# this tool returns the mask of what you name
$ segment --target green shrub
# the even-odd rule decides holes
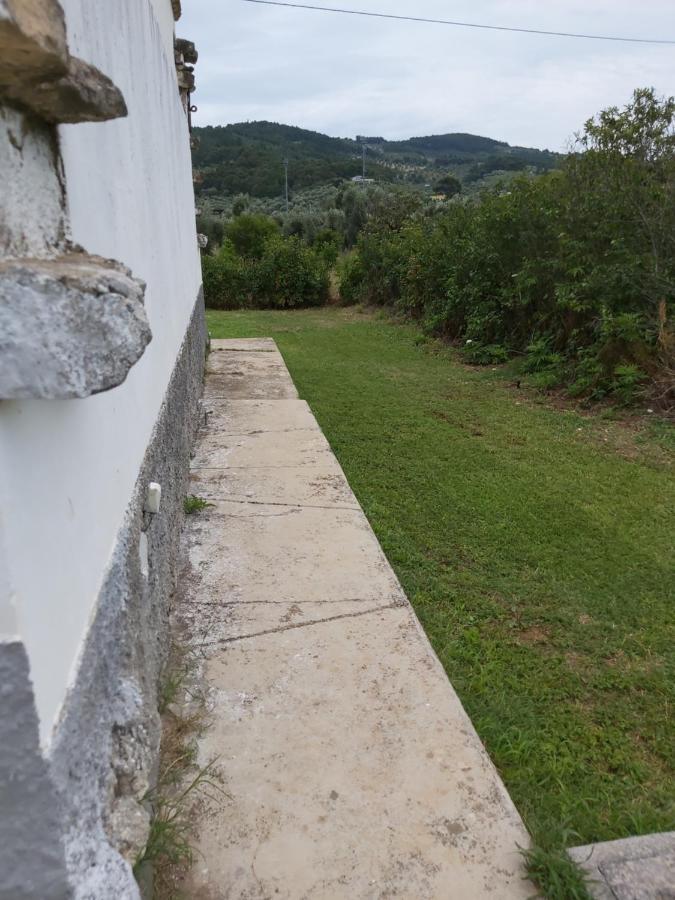
[[[237,255],[232,244],[226,240],[216,255],[202,255],[202,274],[205,305],[210,308],[224,310],[239,309],[251,305],[251,264]]]
[[[202,272],[206,307],[214,309],[267,308],[285,308],[315,306],[326,302],[328,295],[328,267],[321,255],[305,245],[296,238],[284,238],[275,234],[263,244],[260,259],[238,256],[231,241],[226,240],[216,256],[202,256]]]
[[[257,259],[261,258],[268,240],[279,233],[279,227],[275,220],[265,215],[249,213],[240,214],[225,226],[225,236],[231,243],[238,256]]]
[[[646,374],[634,364],[623,364],[615,367],[614,372],[614,376],[611,388],[621,402],[627,405],[635,401],[640,390],[647,380]]]
[[[341,237],[337,232],[330,228],[322,228],[316,235],[312,244],[312,248],[320,255],[328,266],[334,266],[338,258],[341,244]]]
[[[316,306],[324,304],[328,298],[328,267],[320,255],[305,245],[296,237],[283,238],[277,236],[267,241],[261,258],[256,264],[254,274],[254,304],[262,308],[286,308]]]
[[[534,374],[529,381],[530,384],[541,391],[548,391],[560,386],[564,380],[564,373],[559,369],[541,370]]]
[[[599,400],[607,393],[602,384],[603,380],[603,367],[592,350],[586,350],[581,353],[574,369],[574,375],[568,389],[570,394],[575,397],[587,395]]]
[[[526,356],[522,364],[522,371],[528,373],[540,373],[544,372],[548,373],[552,370],[557,370],[563,365],[563,358],[560,354],[552,352],[549,338],[545,337],[540,337],[528,345],[526,349]]]
[[[341,256],[337,264],[337,275],[340,301],[348,305],[357,303],[361,301],[364,275],[363,269],[358,251],[349,251]]]
[[[509,353],[503,346],[497,345],[484,345],[471,340],[466,343],[462,349],[462,356],[468,362],[477,365],[492,365],[505,363],[509,358]]]
[[[537,177],[521,177],[465,202],[452,203],[435,216],[394,204],[373,206],[359,233],[357,263],[342,264],[342,297],[388,306],[420,320],[426,332],[464,343],[464,357],[473,362],[501,362],[507,351],[524,353],[523,367],[543,386],[568,383],[572,394],[598,399],[614,392],[627,403],[649,377],[660,405],[675,402],[671,376],[675,361],[675,338],[668,312],[675,303],[675,99],[659,100],[651,90],[638,90],[624,110],[609,109],[587,122],[576,152],[570,154],[561,170]]]

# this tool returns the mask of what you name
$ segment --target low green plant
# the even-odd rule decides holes
[[[526,354],[521,367],[523,372],[528,373],[535,373],[559,369],[563,363],[563,358],[560,354],[552,352],[549,338],[544,337],[540,337],[529,344],[526,349]]]
[[[153,883],[153,897],[177,900],[176,884],[193,861],[193,810],[196,803],[217,802],[226,792],[221,788],[215,758],[202,768],[196,766],[197,738],[208,725],[207,697],[199,677],[199,648],[173,642],[158,689],[158,709],[162,718],[159,775],[153,788],[142,798],[151,811],[150,828],[146,843],[134,866],[134,873],[140,885],[144,886],[150,869]]]
[[[461,349],[462,356],[466,362],[477,365],[490,365],[501,364],[507,362],[509,358],[509,354],[505,347],[495,344],[485,345],[477,341],[468,341]]]
[[[589,880],[586,874],[568,854],[564,846],[544,846],[536,844],[527,850],[521,850],[528,874],[534,883],[541,891],[546,900],[593,900],[589,887]]]
[[[214,506],[214,504],[206,500],[195,495],[188,495],[184,500],[184,511],[186,515],[191,515],[197,512],[199,512],[208,507]]]
[[[180,690],[184,685],[189,669],[186,667],[175,667],[166,673],[160,684],[158,694],[158,710],[162,716],[167,710],[176,700]]]
[[[529,378],[527,383],[537,390],[545,392],[553,390],[561,385],[562,380],[561,376],[557,370],[547,370],[536,373]]]
[[[647,379],[646,373],[641,370],[638,366],[631,364],[621,364],[614,367],[614,375],[612,383],[612,391],[623,404],[628,405],[634,402],[641,388],[645,383]]]
[[[224,794],[222,787],[217,783],[216,760],[211,761],[183,784],[186,772],[192,765],[192,753],[173,759],[172,765],[163,772],[156,787],[146,795],[145,800],[153,810],[148,837],[144,848],[134,864],[134,871],[137,876],[144,865],[151,864],[155,870],[155,881],[169,880],[169,872],[176,869],[184,869],[190,866],[193,860],[192,838],[193,834],[193,822],[190,811],[197,794],[214,802],[214,793]]]

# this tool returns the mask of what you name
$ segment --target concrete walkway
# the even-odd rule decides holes
[[[188,561],[183,577],[182,620],[205,654],[201,673],[211,693],[212,722],[199,741],[200,763],[218,759],[225,794],[223,800],[197,809],[198,846],[187,895],[201,900],[284,898],[318,900],[333,898],[440,898],[508,900],[533,896],[532,885],[524,881],[518,845],[528,844],[525,829],[415,616],[308,405],[299,398],[280,354],[272,340],[212,341],[204,397],[207,424],[198,437],[192,468],[192,492],[214,504],[188,521],[184,539]]]

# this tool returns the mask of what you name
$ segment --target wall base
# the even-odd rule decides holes
[[[68,694],[50,746],[49,763],[51,778],[60,798],[67,869],[76,900],[136,900],[140,896],[131,868],[147,837],[150,811],[144,798],[155,779],[161,737],[157,698],[158,683],[167,652],[169,602],[176,583],[176,561],[187,483],[189,456],[198,414],[198,401],[202,388],[206,334],[202,294],[199,294],[123,524],[120,528],[72,686]],[[154,516],[142,511],[149,481],[163,485],[160,512]]]

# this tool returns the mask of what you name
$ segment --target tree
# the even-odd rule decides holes
[[[237,217],[228,224],[225,229],[225,235],[231,242],[239,256],[253,258],[260,258],[263,254],[266,242],[273,236],[278,234],[279,228],[276,222],[268,216],[257,214],[245,213]]]
[[[250,202],[250,197],[246,194],[238,194],[233,201],[232,212],[235,217],[239,216],[249,208]]]
[[[565,168],[571,189],[572,220],[582,224],[586,237],[586,258],[592,255],[594,268],[597,273],[593,286],[610,301],[613,313],[633,311],[636,298],[641,298],[652,327],[657,327],[662,300],[675,297],[675,102],[675,98],[658,98],[651,87],[635,90],[631,102],[622,109],[611,107],[586,122],[583,133],[577,136],[576,153],[571,154]]]
[[[451,174],[447,174],[434,185],[434,191],[439,194],[443,194],[448,198],[457,195],[461,193],[462,187],[461,182],[456,177]]]

